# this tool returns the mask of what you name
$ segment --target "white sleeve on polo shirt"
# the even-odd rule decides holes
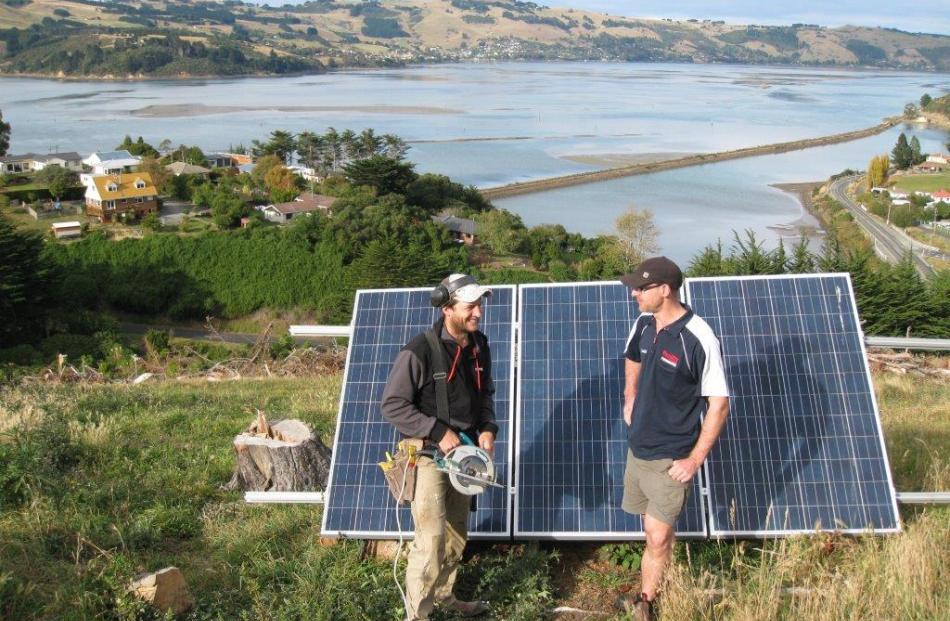
[[[694,314],[686,324],[685,329],[689,330],[698,340],[704,352],[704,362],[700,382],[700,395],[706,397],[729,397],[729,392],[724,370],[720,344],[711,327],[701,318]]]

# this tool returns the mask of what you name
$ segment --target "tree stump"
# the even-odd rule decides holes
[[[230,481],[223,488],[227,490],[258,491],[319,491],[325,488],[329,472],[331,452],[304,422],[295,419],[281,420],[268,424],[262,412],[258,411],[258,418],[247,430],[233,438],[236,457],[235,471]]]

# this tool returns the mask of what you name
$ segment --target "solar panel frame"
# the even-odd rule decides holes
[[[624,333],[628,333],[640,313],[635,301],[630,298],[628,289],[617,281],[589,281],[585,282],[523,284],[518,286],[518,352],[517,356],[518,372],[514,419],[517,423],[515,427],[515,441],[519,449],[514,461],[513,474],[515,483],[513,502],[512,536],[516,540],[632,541],[645,539],[641,516],[630,516],[625,514],[625,521],[638,523],[639,529],[592,531],[539,531],[522,529],[519,524],[519,515],[522,508],[521,474],[523,465],[521,456],[526,448],[522,437],[524,416],[523,411],[525,372],[525,296],[527,292],[533,289],[579,288],[584,287],[615,288],[624,290],[622,296],[630,305],[631,312],[627,315]],[[699,539],[708,537],[706,494],[704,472],[705,468],[701,467],[694,479],[684,512],[691,509],[702,525],[699,530],[687,530],[677,529],[677,538]],[[616,466],[619,472],[622,486],[623,462]],[[623,361],[623,349],[621,345],[617,352],[617,357]],[[615,395],[622,391],[622,382],[618,382]],[[623,513],[617,497],[616,511]],[[621,413],[622,403],[616,409],[618,417]]]
[[[695,304],[693,288],[697,284],[705,282],[747,281],[770,281],[816,279],[841,279],[846,288],[858,343],[860,358],[863,362],[863,373],[872,410],[877,440],[886,480],[886,491],[889,495],[889,505],[894,527],[873,528],[874,534],[889,534],[901,532],[901,525],[894,485],[878,405],[868,364],[866,348],[850,274],[846,273],[827,273],[819,274],[764,275],[750,276],[702,277],[685,279],[684,298],[692,308]],[[773,538],[803,534],[815,534],[817,528],[751,529],[729,528],[717,524],[717,513],[715,487],[717,483],[712,465],[719,457],[715,446],[707,459],[705,471],[707,496],[708,525],[710,537],[721,538]],[[823,524],[818,531],[848,534],[866,534],[872,531],[867,528],[843,528]],[[723,334],[717,332],[717,336],[722,341]]]
[[[396,293],[423,293],[427,301],[431,288],[404,287],[388,289],[363,289],[356,292],[350,326],[350,340],[347,351],[333,443],[330,468],[326,489],[326,499],[321,518],[321,536],[333,538],[380,539],[394,539],[400,536],[407,541],[413,539],[413,523],[409,506],[398,508],[403,532],[387,529],[371,530],[338,528],[328,529],[333,499],[334,480],[338,471],[339,446],[353,354],[360,303],[365,295]],[[504,466],[506,474],[504,483],[507,488],[504,492],[505,499],[504,522],[504,531],[479,532],[470,528],[467,538],[481,540],[509,540],[511,531],[511,491],[513,478],[514,424],[512,413],[515,394],[515,338],[517,306],[516,301],[516,285],[491,285],[493,292],[505,290],[510,292],[511,300],[510,315],[507,319],[512,334],[507,344],[489,341],[493,356],[493,372],[497,360],[496,351],[507,351],[509,370],[506,378],[508,383],[507,398],[507,411],[499,412],[496,401],[496,419],[506,415],[507,420],[501,428],[507,435],[505,455],[507,462]],[[396,504],[387,490],[385,511],[397,511]],[[410,330],[409,339],[424,328]],[[398,435],[393,427],[393,446]],[[383,459],[384,455],[380,452],[374,462]],[[382,476],[377,466],[376,471],[380,481]],[[434,322],[437,309],[432,309]]]

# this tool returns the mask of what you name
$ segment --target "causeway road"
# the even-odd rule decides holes
[[[894,227],[881,221],[875,216],[868,212],[848,195],[847,187],[861,176],[849,176],[837,179],[831,185],[829,190],[832,197],[840,203],[847,209],[854,219],[871,237],[876,251],[884,260],[890,263],[898,263],[910,249],[915,268],[925,279],[935,275],[935,270],[919,254],[929,248],[920,243],[913,240]]]
[[[878,134],[891,128],[903,121],[903,117],[889,117],[873,127],[833,135],[713,153],[695,155],[652,162],[523,182],[514,183],[498,187],[481,189],[482,195],[489,200],[556,189],[560,188],[621,178],[735,159],[788,152],[850,141]]]

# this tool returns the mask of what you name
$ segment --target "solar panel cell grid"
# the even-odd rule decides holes
[[[817,528],[860,532],[868,528],[888,533],[899,526],[885,451],[848,275],[814,275],[806,277],[755,277],[732,279],[689,279],[686,292],[693,307],[719,334],[732,395],[728,425],[707,461],[710,495],[710,530],[712,534],[778,535],[811,531]]]
[[[626,427],[622,420],[623,354],[630,329],[639,312],[625,288],[617,283],[568,285],[527,285],[520,287],[520,390],[518,419],[518,464],[515,521],[515,537],[577,539],[629,539],[643,537],[641,518],[624,513],[620,508],[627,448]],[[685,535],[705,535],[705,529],[697,476],[677,531]]]
[[[395,538],[397,534],[396,509],[377,463],[395,446],[399,436],[392,426],[381,417],[379,405],[392,362],[401,348],[415,335],[431,327],[439,312],[429,305],[429,289],[361,291],[357,294],[335,442],[327,500],[324,510],[322,533],[326,536],[345,536],[371,538]],[[486,305],[481,327],[488,337],[492,354],[496,415],[501,430],[496,443],[495,463],[499,480],[507,482],[509,476],[510,426],[514,291],[512,287],[494,287],[494,294]],[[478,508],[468,524],[473,536],[507,537],[509,533],[509,497],[505,490],[493,488],[478,497]],[[399,510],[403,532],[411,534],[413,526],[408,507]]]

